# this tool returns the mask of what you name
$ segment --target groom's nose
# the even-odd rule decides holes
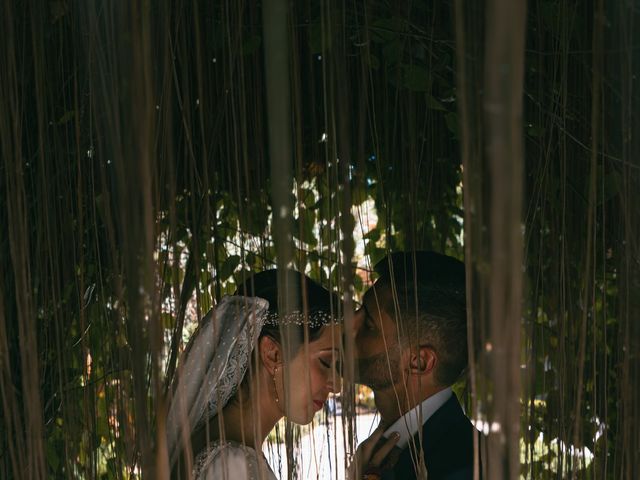
[[[361,308],[354,312],[352,319],[352,324],[351,328],[343,330],[343,336],[342,340],[345,351],[349,351],[352,345],[354,349],[353,353],[357,359],[359,354],[357,340],[358,334],[363,324],[365,318],[363,309]]]
[[[353,325],[352,332],[351,332],[354,339],[357,337],[358,332],[360,329],[363,323],[365,315],[363,306],[354,313],[353,320]]]

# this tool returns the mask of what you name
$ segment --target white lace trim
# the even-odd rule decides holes
[[[263,455],[258,455],[256,450],[240,443],[232,441],[224,441],[216,440],[210,444],[208,448],[204,450],[196,457],[192,478],[196,480],[207,480],[207,471],[214,466],[215,462],[219,462],[230,461],[230,458],[222,458],[224,453],[235,453],[243,454],[246,462],[246,469],[247,475],[246,479],[237,477],[237,472],[228,470],[228,478],[235,480],[278,480]]]

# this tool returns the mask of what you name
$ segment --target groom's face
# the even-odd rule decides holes
[[[362,307],[356,311],[354,320],[356,330],[355,339],[357,362],[355,377],[356,382],[366,385],[376,391],[384,390],[391,387],[402,379],[402,368],[401,364],[402,352],[397,333],[396,321],[387,313],[385,307],[391,300],[391,290],[379,281],[365,293]]]

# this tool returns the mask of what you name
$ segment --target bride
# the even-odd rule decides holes
[[[280,284],[284,289],[278,293],[277,270],[270,270],[255,275],[237,290],[240,295],[225,297],[202,321],[182,356],[179,375],[174,385],[167,421],[167,432],[172,478],[191,479],[259,479],[276,480],[262,452],[262,444],[276,423],[284,416],[298,424],[308,424],[322,407],[329,394],[340,391],[339,363],[341,352],[342,325],[334,313],[339,305],[339,298],[299,272],[288,270],[283,273]],[[280,316],[277,309],[279,296],[289,313]]]

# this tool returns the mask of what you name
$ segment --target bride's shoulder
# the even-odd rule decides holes
[[[194,471],[192,478],[199,480],[227,480],[275,480],[275,476],[264,459],[263,455],[252,448],[235,442],[215,442],[197,456]]]

